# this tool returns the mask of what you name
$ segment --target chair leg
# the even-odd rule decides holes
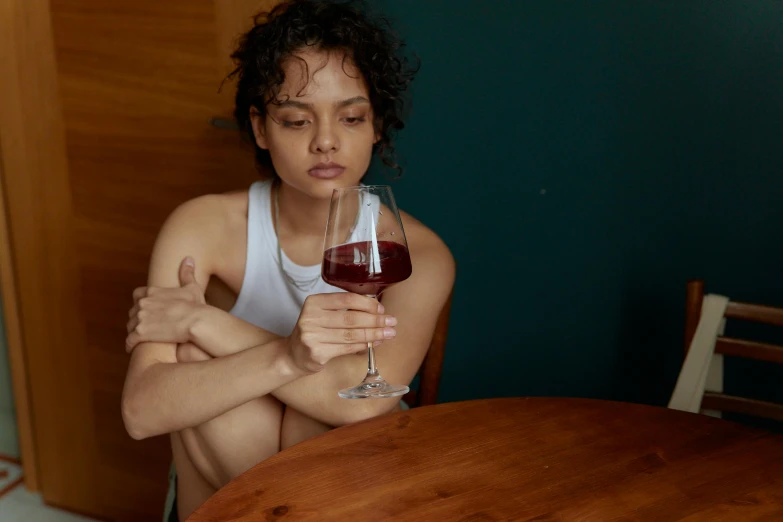
[[[704,282],[701,280],[692,280],[688,282],[686,292],[686,316],[684,350],[686,357],[696,331],[700,319],[704,293]]]

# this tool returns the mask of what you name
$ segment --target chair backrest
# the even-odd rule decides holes
[[[757,400],[744,398],[713,392],[705,392],[701,405],[702,409],[739,413],[783,421],[783,405]],[[783,364],[783,346],[768,344],[719,335],[716,340],[714,353],[727,356],[748,358],[775,363]],[[783,309],[762,305],[729,301],[724,314],[725,319],[735,319],[783,326]],[[700,318],[704,293],[704,281],[694,280],[687,283],[686,303],[685,354],[687,355],[694,337]]]
[[[412,390],[403,397],[404,402],[412,407],[436,404],[445,351],[453,292],[449,297],[441,310],[430,345],[418,373],[419,379],[419,385],[418,390]]]

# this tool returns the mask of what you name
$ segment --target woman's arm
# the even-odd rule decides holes
[[[243,351],[251,347],[283,338],[282,337],[232,315],[225,311],[208,305],[201,308],[194,313],[192,325],[190,329],[190,341],[213,357],[220,357]]]
[[[135,438],[144,438],[198,425],[256,397],[262,396],[277,387],[305,374],[293,364],[284,342],[279,339],[235,355],[202,363],[176,363],[176,343],[142,343],[134,349],[126,376],[122,402],[122,411],[127,431]],[[211,275],[214,264],[210,252],[219,251],[220,230],[218,202],[211,196],[190,201],[177,209],[169,218],[160,233],[153,252],[150,267],[149,284],[159,287],[179,287],[178,269],[183,258],[191,255],[198,263],[194,277],[205,280]]]
[[[188,256],[181,261],[177,287],[150,286],[137,288],[133,293],[134,303],[129,313],[129,320],[127,325],[126,350],[130,354],[138,344],[145,342],[167,342],[181,344],[192,343],[212,357],[220,357],[237,353],[252,347],[279,339],[280,336],[245,321],[216,306],[208,305],[205,300],[205,292],[196,275],[197,270],[202,279],[205,271],[199,262],[198,270],[192,257]]]
[[[173,345],[166,343],[146,343],[134,351],[123,391],[122,412],[127,431],[133,438],[140,439],[172,432],[199,425],[253,399],[267,394],[274,389],[307,373],[292,364],[284,340],[277,340],[233,355],[195,363],[177,363],[169,358]]]

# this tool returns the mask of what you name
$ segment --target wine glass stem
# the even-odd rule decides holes
[[[374,350],[372,342],[368,342],[368,377],[378,377],[378,371],[376,367],[375,357]],[[378,295],[368,295],[366,296],[377,301]]]
[[[368,376],[372,376],[374,377],[378,375],[378,373],[375,362],[375,356],[374,352],[373,343],[369,341],[368,346]]]

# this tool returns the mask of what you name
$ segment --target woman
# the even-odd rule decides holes
[[[122,411],[127,431],[136,439],[170,433],[178,483],[176,507],[182,521],[221,486],[257,463],[291,445],[335,427],[398,409],[399,400],[350,401],[338,398],[336,391],[355,384],[363,376],[366,342],[382,342],[377,351],[377,363],[390,383],[410,383],[423,359],[441,309],[454,282],[454,262],[446,245],[419,221],[401,212],[414,271],[410,278],[384,292],[381,304],[367,297],[342,292],[320,280],[323,237],[332,190],[360,184],[375,153],[394,168],[392,132],[402,128],[400,101],[413,75],[396,53],[400,44],[367,14],[362,4],[299,0],[288,2],[259,17],[234,54],[237,65],[236,119],[254,142],[258,164],[273,173],[273,179],[254,183],[248,191],[200,197],[177,208],[162,227],[152,254],[148,286],[135,291],[125,348],[132,353],[124,388]],[[218,281],[236,300],[222,307],[206,305],[203,288],[209,280]],[[224,301],[218,292],[210,304]]]

